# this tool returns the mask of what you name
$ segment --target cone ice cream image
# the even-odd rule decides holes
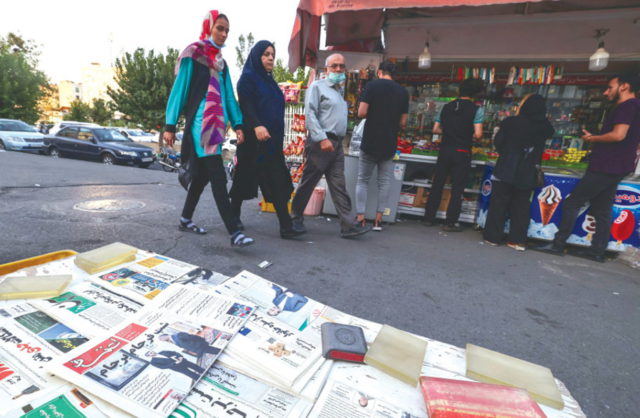
[[[559,189],[553,185],[548,185],[542,189],[538,196],[538,200],[539,204],[542,222],[543,225],[547,225],[551,219],[562,199],[561,193]]]
[[[587,214],[584,221],[583,220],[582,228],[587,234],[588,235],[584,238],[588,241],[591,241],[596,229],[596,222],[594,217],[588,214]]]

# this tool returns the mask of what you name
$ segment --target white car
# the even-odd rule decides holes
[[[32,126],[20,120],[4,119],[0,119],[0,149],[23,151],[34,151],[39,152],[44,149],[44,145],[43,141],[44,135],[40,133]]]
[[[50,135],[55,135],[63,128],[69,126],[73,126],[96,127],[100,127],[100,125],[94,123],[84,122],[67,121],[63,121],[63,122],[58,123],[51,127],[48,133]]]
[[[137,142],[157,142],[153,134],[145,132],[141,129],[121,129],[120,131],[124,134],[130,139]]]

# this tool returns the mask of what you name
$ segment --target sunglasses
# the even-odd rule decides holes
[[[346,65],[344,64],[339,64],[336,63],[329,65],[330,68],[335,69],[346,69]]]

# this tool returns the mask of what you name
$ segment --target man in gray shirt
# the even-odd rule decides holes
[[[348,112],[347,104],[343,97],[343,88],[346,68],[344,57],[340,54],[332,54],[325,60],[327,79],[316,81],[310,85],[306,93],[305,106],[306,125],[309,133],[305,146],[305,166],[301,180],[292,203],[292,217],[295,229],[304,230],[303,221],[303,213],[314,189],[324,174],[341,223],[341,237],[346,238],[353,237],[368,232],[369,228],[356,223],[351,213],[351,201],[346,189],[344,173],[344,157],[342,141],[346,133]]]

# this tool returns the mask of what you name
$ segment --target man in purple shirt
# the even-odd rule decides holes
[[[614,107],[607,115],[600,134],[596,135],[584,130],[583,140],[593,144],[589,166],[584,176],[563,204],[561,224],[552,244],[548,244],[538,248],[539,250],[563,256],[565,244],[572,231],[580,209],[585,203],[590,202],[590,214],[596,219],[596,229],[590,249],[575,254],[586,258],[601,262],[605,261],[604,255],[610,235],[613,201],[619,182],[627,175],[633,172],[638,161],[638,146],[640,142],[640,99],[636,99],[636,93],[640,88],[640,77],[634,74],[626,74],[612,77],[604,94],[609,101],[615,103]]]

